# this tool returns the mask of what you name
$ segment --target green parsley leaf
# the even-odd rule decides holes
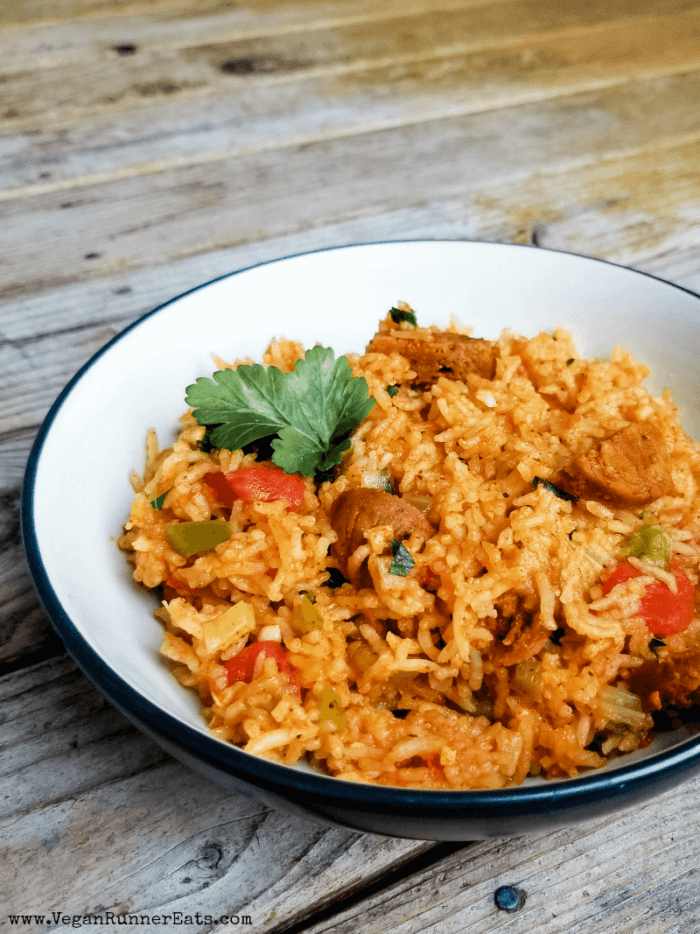
[[[415,564],[414,560],[404,545],[397,540],[392,540],[392,546],[393,560],[389,568],[389,572],[395,575],[405,577],[413,568]]]
[[[563,500],[575,503],[579,502],[579,497],[562,490],[557,487],[549,481],[538,476],[534,476],[531,482],[531,486],[536,489],[540,485],[557,497]]]
[[[150,502],[151,507],[155,510],[161,510],[165,499],[170,490],[168,490],[162,494],[151,501]]]
[[[393,385],[389,385],[387,388],[387,391],[390,397],[394,397],[398,394],[399,390],[397,386]]]
[[[401,323],[405,321],[416,327],[417,325],[417,321],[415,313],[411,310],[405,310],[394,307],[392,307],[389,312],[394,323]]]
[[[260,439],[272,436],[272,460],[286,472],[310,476],[334,467],[351,445],[349,435],[373,408],[375,400],[368,397],[368,386],[364,377],[353,377],[347,357],[335,358],[332,349],[316,346],[307,351],[305,359],[297,362],[294,372],[285,373],[273,366],[243,365],[234,370],[221,370],[214,373],[212,379],[200,378],[186,389],[186,400],[199,424],[207,425],[207,436],[215,447],[236,450]]]

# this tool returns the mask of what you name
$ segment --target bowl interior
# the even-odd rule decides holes
[[[358,246],[302,255],[249,269],[190,292],[145,317],[113,341],[82,370],[49,416],[36,468],[32,502],[37,551],[31,560],[40,562],[56,597],[81,637],[120,677],[150,702],[207,736],[195,697],[178,685],[158,655],[162,629],[152,616],[155,600],[133,587],[128,566],[115,542],[129,513],[132,496],[128,473],[143,470],[146,430],[155,427],[162,448],[173,441],[179,416],[185,411],[185,386],[213,372],[212,351],[227,360],[247,356],[259,360],[271,337],[280,336],[332,346],[337,353],[363,350],[381,317],[400,299],[411,303],[421,323],[446,325],[454,314],[477,336],[495,338],[504,327],[529,336],[562,325],[572,331],[579,352],[585,357],[608,356],[617,343],[653,369],[648,385],[654,394],[670,386],[690,436],[700,439],[700,410],[696,372],[700,349],[700,297],[660,281],[613,265],[566,254],[507,245],[457,242],[401,242]],[[688,737],[686,733],[663,739],[633,757],[641,758]]]

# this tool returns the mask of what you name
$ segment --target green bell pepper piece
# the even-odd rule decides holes
[[[167,538],[174,549],[187,558],[193,555],[208,551],[229,538],[230,527],[227,522],[219,520],[208,520],[197,522],[183,522],[172,525],[167,530]]]

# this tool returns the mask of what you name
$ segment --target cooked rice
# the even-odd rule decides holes
[[[212,470],[232,471],[255,464],[255,455],[223,450],[206,453],[198,446],[206,430],[187,414],[176,444],[160,452],[150,431],[147,462],[120,545],[129,555],[135,580],[163,596],[156,614],[165,627],[162,652],[180,683],[198,693],[214,736],[284,764],[304,759],[315,768],[347,780],[423,788],[498,788],[522,782],[527,776],[570,777],[650,742],[653,711],[661,706],[690,704],[700,685],[700,620],[696,617],[686,632],[666,637],[660,648],[638,614],[645,587],[658,578],[675,587],[674,575],[637,560],[642,576],[617,585],[605,597],[600,585],[622,556],[624,544],[645,521],[669,529],[672,550],[694,586],[698,584],[700,447],[685,435],[669,391],[655,399],[642,385],[649,371],[618,346],[608,360],[582,361],[565,329],[527,339],[505,331],[497,342],[497,368],[493,381],[471,374],[465,382],[441,378],[428,389],[412,388],[410,363],[398,354],[348,355],[355,375],[363,375],[377,404],[356,432],[335,479],[317,487],[309,477],[299,511],[288,511],[285,502],[236,502],[230,511],[220,506],[202,479]],[[674,491],[642,510],[616,509],[591,500],[570,503],[531,483],[534,477],[550,478],[600,440],[641,419],[656,424],[671,454]],[[415,570],[404,578],[389,573],[391,529],[376,527],[354,557],[357,566],[367,559],[373,588],[328,587],[329,548],[337,537],[328,520],[332,503],[344,490],[363,486],[367,476],[388,468],[397,493],[425,498],[435,533],[424,543],[415,536],[404,543],[415,560]],[[498,664],[497,649],[504,651],[497,629],[510,601],[536,600],[533,618],[551,635],[533,657],[517,664]],[[263,632],[266,639],[279,633],[302,690],[268,657],[254,681],[229,683],[224,663]],[[229,540],[188,560],[172,549],[165,534],[172,523],[222,517],[230,522]],[[263,359],[289,372],[304,351],[299,344],[278,339]],[[305,620],[302,602],[307,591],[316,596],[314,623]],[[154,510],[149,502],[167,491],[162,510]],[[329,715],[329,688],[339,704]],[[401,387],[393,398],[386,387]],[[436,582],[426,590],[426,574]]]

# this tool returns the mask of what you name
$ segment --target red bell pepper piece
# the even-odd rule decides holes
[[[656,636],[660,637],[685,632],[694,617],[694,588],[688,577],[676,568],[672,568],[677,585],[677,593],[673,593],[665,583],[657,581],[647,587],[640,603],[640,615],[650,631]],[[623,563],[618,565],[602,586],[603,593],[607,594],[615,585],[641,575],[643,573],[628,563]]]
[[[234,491],[226,479],[226,475],[220,472],[205,474],[204,481],[206,484],[215,495],[220,504],[226,507],[230,508],[237,497]]]
[[[289,674],[289,683],[298,693],[299,689],[298,669],[294,668],[289,661],[286,651],[280,643],[273,641],[262,641],[247,645],[244,649],[231,659],[225,662],[224,666],[228,673],[228,685],[240,681],[250,683],[259,675],[265,658],[273,658],[280,672],[285,672]]]
[[[218,473],[207,474],[204,479],[222,504],[230,507],[236,499],[240,498],[246,502],[261,501],[266,502],[284,499],[289,503],[290,509],[295,510],[303,501],[305,490],[305,479],[299,474],[288,474],[278,469],[270,467],[254,467],[240,469],[226,474]]]
[[[434,753],[434,754],[423,756],[423,758],[429,770],[431,778],[436,781],[444,781],[444,773],[440,763],[440,753]]]
[[[191,588],[174,570],[168,577],[166,581],[166,586],[179,591],[186,591],[193,594],[198,592],[202,588]]]

